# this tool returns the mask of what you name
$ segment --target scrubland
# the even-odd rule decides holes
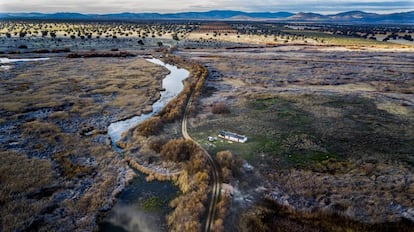
[[[166,37],[170,38],[175,34],[178,36],[182,36],[196,28],[198,24],[190,23],[184,23],[148,22],[127,23],[119,22],[112,23],[108,22],[42,22],[8,21],[2,21],[0,29],[0,33],[7,37],[27,37],[68,38],[75,38],[77,37],[85,39],[98,38],[107,38],[130,37],[136,38],[155,37]]]
[[[197,116],[191,120],[190,133],[211,153],[228,150],[254,167],[244,166],[241,176],[230,182],[233,186],[246,194],[253,192],[257,203],[243,204],[234,199],[232,207],[241,207],[224,224],[228,226],[235,225],[241,231],[267,231],[271,230],[286,231],[322,230],[337,231],[344,229],[353,231],[390,230],[409,231],[413,224],[413,180],[414,110],[412,77],[414,73],[411,52],[396,53],[349,51],[328,52],[322,48],[294,46],[270,49],[246,48],[230,52],[224,49],[219,52],[191,51],[181,54],[201,62],[208,67],[210,74],[204,86]],[[216,137],[219,130],[226,130],[246,135],[249,141],[244,144],[230,143],[223,140],[209,141],[208,136]],[[257,174],[261,176],[260,181],[256,179]]]
[[[292,45],[340,46],[352,49],[405,49],[414,47],[412,40],[397,44],[402,40],[403,36],[411,38],[413,29],[409,26],[401,27],[378,26],[374,28],[369,25],[362,25],[358,27],[346,27],[339,25],[324,25],[306,26],[294,24],[273,23],[237,22],[218,23],[193,21],[187,22],[176,21],[171,22],[143,21],[134,23],[110,22],[44,22],[22,21],[2,21],[0,25],[0,54],[25,54],[29,53],[38,54],[63,53],[72,51],[119,50],[140,51],[146,55],[154,49],[187,49],[222,48],[233,49],[243,47],[268,47]],[[393,39],[377,41],[376,37],[380,38],[384,33]]]
[[[26,53],[28,52],[41,53],[59,52],[83,50],[120,49],[138,50],[162,46],[164,42],[170,46],[176,45],[177,41],[183,39],[186,35],[197,27],[197,23],[189,23],[175,22],[169,23],[163,22],[149,22],[127,23],[119,22],[115,23],[107,22],[46,22],[20,21],[2,21],[0,24],[0,38],[1,42],[0,49],[1,53]]]
[[[412,48],[414,44],[411,40],[401,42],[402,38],[411,39],[412,33],[412,26],[392,27],[381,25],[375,27],[368,25],[353,26],[351,25],[304,25],[292,23],[259,23],[255,22],[249,23],[202,23],[183,38],[194,42],[192,43],[187,43],[185,47],[193,49],[197,48],[197,44],[204,43],[212,47],[232,49],[244,47],[264,47],[262,46],[270,47],[284,45],[297,45],[330,46],[337,46],[346,47],[352,49],[391,49]],[[382,37],[380,36],[388,34],[391,39],[379,40],[374,36]]]

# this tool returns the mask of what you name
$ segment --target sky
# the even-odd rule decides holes
[[[311,12],[327,14],[355,10],[377,13],[388,13],[414,11],[414,0],[402,0],[397,1],[391,0],[215,0],[150,0],[0,0],[0,12],[39,12],[44,13],[67,12],[92,13],[109,13],[132,12],[138,13],[145,12],[169,13],[191,11],[228,10],[237,10],[249,12],[271,12],[286,11],[294,13],[301,12]]]

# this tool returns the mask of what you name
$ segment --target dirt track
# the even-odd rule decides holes
[[[208,216],[206,220],[205,230],[206,232],[211,230],[214,223],[214,221],[216,210],[216,205],[218,201],[220,196],[221,186],[219,168],[218,168],[216,163],[210,154],[189,135],[187,129],[187,124],[189,112],[189,110],[191,107],[193,96],[191,96],[190,99],[187,104],[186,109],[183,120],[182,121],[182,133],[184,138],[188,140],[190,140],[197,144],[204,152],[204,153],[207,157],[210,164],[212,168],[213,186],[212,195],[208,213]]]

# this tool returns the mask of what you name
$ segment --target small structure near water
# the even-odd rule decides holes
[[[247,141],[247,137],[243,135],[241,135],[234,133],[226,131],[220,131],[218,135],[218,137],[223,138],[227,140],[236,142],[245,143]]]

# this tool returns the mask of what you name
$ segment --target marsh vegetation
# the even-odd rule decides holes
[[[106,135],[106,128],[110,122],[139,114],[159,97],[158,87],[167,70],[139,58],[125,59],[113,58],[75,59],[55,58],[45,61],[16,63],[12,69],[2,72],[0,112],[2,116],[0,127],[1,134],[2,166],[2,192],[1,196],[5,206],[1,210],[3,231],[43,228],[49,230],[58,230],[63,225],[66,230],[93,230],[96,226],[101,212],[108,210],[113,204],[116,196],[131,177],[122,158],[112,150],[109,140]]]
[[[260,201],[233,221],[242,232],[246,228],[264,231],[277,229],[283,231],[317,229],[336,230],[340,227],[352,230],[375,230],[381,227],[409,231],[412,216],[413,182],[414,103],[411,97],[413,67],[408,53],[391,54],[387,53],[327,52],[321,50],[288,51],[281,48],[269,52],[269,50],[247,49],[237,52],[237,58],[232,58],[229,52],[209,54],[196,52],[185,54],[205,63],[209,68],[210,74],[205,86],[200,104],[202,109],[192,122],[191,134],[211,153],[229,150],[237,157],[241,157],[254,167],[255,172],[246,164],[238,181],[229,182],[246,193],[262,186]],[[208,141],[209,136],[216,137],[219,130],[228,130],[246,135],[249,139],[246,144],[230,143],[224,140]],[[223,103],[232,110],[227,114],[214,114],[215,108]],[[261,180],[252,185],[249,179],[254,179],[257,174],[261,174]]]
[[[20,62],[1,65],[0,106],[0,173],[0,193],[0,223],[3,231],[26,230],[95,230],[118,196],[135,174],[132,168],[146,174],[145,180],[173,181],[180,194],[171,196],[145,195],[136,206],[149,211],[157,211],[171,200],[167,218],[160,219],[173,231],[200,231],[203,227],[211,185],[210,166],[201,150],[194,143],[181,139],[181,122],[189,97],[194,94],[190,112],[190,132],[214,157],[220,168],[220,177],[224,186],[217,204],[214,225],[215,231],[324,230],[374,230],[379,228],[409,232],[414,220],[413,200],[414,196],[413,157],[414,151],[413,46],[380,41],[378,34],[403,37],[412,33],[410,27],[393,28],[364,26],[360,28],[329,25],[302,25],[244,22],[147,22],[125,23],[89,22],[1,22],[0,26],[0,52],[11,59],[44,56],[52,59],[33,62]],[[106,133],[110,123],[152,111],[152,104],[160,97],[161,83],[168,71],[135,55],[164,56],[165,61],[190,70],[190,77],[184,81],[184,90],[153,117],[124,133],[118,145],[123,148],[123,157],[115,152]],[[242,144],[207,140],[222,129],[246,135],[249,142]]]

